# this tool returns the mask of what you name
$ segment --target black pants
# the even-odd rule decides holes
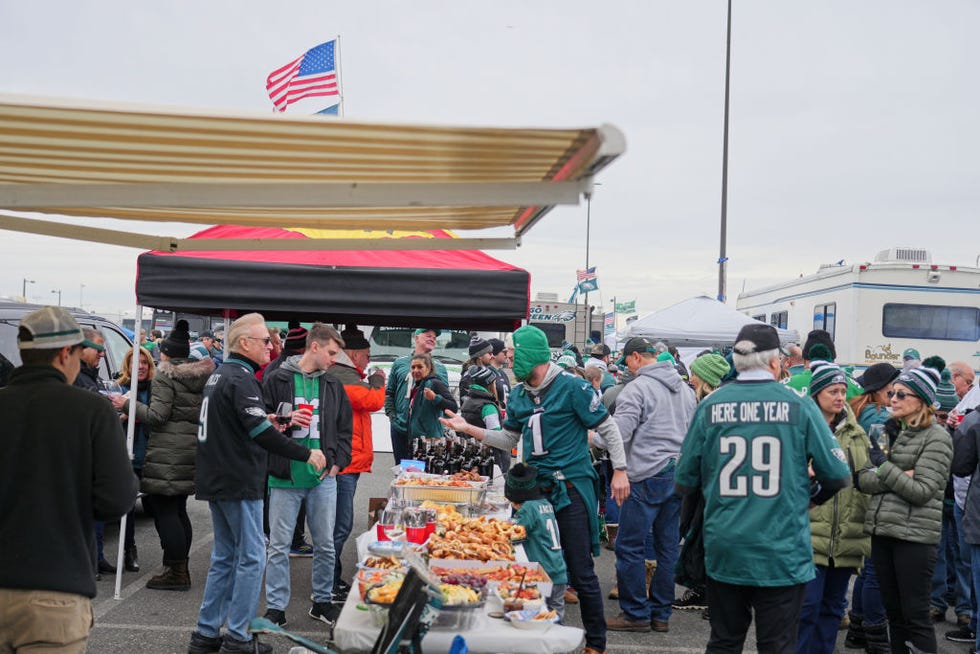
[[[909,642],[923,652],[937,653],[937,643],[934,628],[929,615],[929,607],[932,579],[937,557],[936,545],[928,545],[879,536],[872,536],[872,557],[878,578],[882,598],[888,618],[892,652],[904,653],[908,651],[904,643]]]
[[[754,609],[756,625],[757,647],[759,654],[794,654],[796,650],[799,618],[805,594],[806,584],[776,587],[759,587],[728,584],[708,577],[707,586],[707,601],[710,613],[711,634],[705,653],[741,653]]]
[[[585,631],[586,645],[600,652],[606,651],[606,626],[601,588],[595,571],[592,550],[592,541],[589,512],[596,512],[596,506],[587,506],[581,495],[572,487],[568,487],[568,494],[571,504],[556,513],[564,559],[568,570],[569,584],[577,591],[580,603],[581,617]]]
[[[160,495],[149,495],[156,529],[160,538],[164,561],[178,561],[187,560],[193,536],[192,526],[186,511],[187,495],[170,496]]]

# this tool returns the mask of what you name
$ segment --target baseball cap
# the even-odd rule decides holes
[[[418,336],[426,332],[426,331],[430,331],[434,332],[437,337],[441,334],[441,330],[433,328],[419,328],[414,331],[414,336]]]
[[[199,338],[209,338],[213,339],[215,338],[213,332],[209,330],[205,330],[200,333]]]
[[[616,363],[619,366],[625,366],[627,357],[636,352],[646,352],[652,354],[659,354],[655,344],[645,337],[633,337],[628,340],[623,348],[622,355]]]
[[[751,343],[754,347],[748,351],[741,350],[736,347],[734,351],[739,354],[744,355],[772,350],[777,350],[779,347],[779,339],[775,328],[769,325],[763,324],[747,324],[741,328],[735,340],[736,344],[740,342],[747,341]]]
[[[921,356],[919,352],[914,348],[907,348],[903,353],[903,360],[921,360]]]
[[[610,355],[610,350],[608,346],[602,343],[597,343],[591,348],[590,355],[599,358]]]
[[[79,344],[86,343],[81,328],[72,316],[63,308],[48,306],[30,313],[23,318],[19,324],[18,343],[20,349],[54,349]],[[90,348],[96,344],[87,344]]]

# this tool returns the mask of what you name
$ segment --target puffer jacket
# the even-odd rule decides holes
[[[877,468],[867,467],[858,474],[859,489],[871,495],[865,526],[866,533],[924,544],[935,544],[940,541],[944,492],[949,478],[952,455],[952,439],[945,428],[934,422],[925,428],[904,428],[897,436],[891,446],[887,461]],[[914,470],[914,476],[906,475],[906,470]]]
[[[203,389],[215,366],[211,358],[201,360],[173,359],[161,363],[154,378],[149,405],[137,402],[136,417],[150,429],[140,489],[147,494],[174,496],[195,494],[195,465],[198,427]],[[129,413],[129,402],[122,411]]]
[[[454,412],[458,412],[458,406],[448,386],[438,375],[434,373],[418,382],[409,409],[409,430],[410,438],[440,438],[444,436],[445,429],[438,419],[443,416],[446,409]],[[435,393],[434,399],[430,400],[425,399],[424,391],[427,387]]]
[[[870,555],[871,546],[870,537],[863,531],[870,497],[851,486],[836,493],[831,501],[812,508],[809,513],[811,524],[811,538],[814,554],[814,562],[819,565],[827,566],[832,557],[835,567],[861,568],[864,558]],[[834,429],[835,436],[846,456],[852,472],[863,469],[868,463],[868,450],[871,443],[849,407],[845,407],[844,415],[839,418]]]
[[[373,461],[373,439],[371,414],[383,407],[385,399],[385,384],[381,375],[373,375],[364,381],[360,371],[346,353],[342,351],[337,356],[334,364],[326,371],[342,383],[352,408],[353,416],[353,427],[351,451],[351,462],[340,474],[371,472]]]

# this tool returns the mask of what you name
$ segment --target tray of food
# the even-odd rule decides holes
[[[476,518],[451,519],[437,523],[436,532],[431,535],[426,545],[430,558],[441,559],[454,559],[487,561],[494,560],[513,561],[515,557],[512,542],[523,540],[526,536],[526,530],[522,526],[503,520],[481,516]]]
[[[550,610],[546,611],[538,608],[531,608],[518,611],[512,611],[504,614],[510,625],[518,629],[527,630],[545,631],[558,621],[558,615],[556,611]]]
[[[546,597],[550,595],[554,582],[538,562],[518,563],[507,561],[449,560],[430,559],[429,566],[431,571],[445,581],[455,576],[463,576],[470,575],[485,578],[488,592],[494,589],[503,582],[510,582],[518,585],[523,578],[525,583],[535,583],[542,594]]]
[[[441,583],[440,588],[443,594],[443,605],[438,615],[432,624],[432,629],[443,630],[467,630],[476,626],[482,621],[485,614],[484,608],[486,602],[482,588],[478,589],[466,584],[455,584]]]
[[[403,473],[392,484],[392,493],[395,499],[411,502],[428,500],[436,502],[455,503],[463,503],[471,505],[477,505],[482,504],[487,491],[487,483],[485,479],[481,481],[466,480],[450,476],[414,473]]]

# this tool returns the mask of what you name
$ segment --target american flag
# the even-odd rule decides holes
[[[580,282],[596,279],[596,267],[591,267],[584,270],[577,270],[577,282],[582,283]]]
[[[584,270],[577,270],[577,289],[579,293],[588,293],[598,290],[598,283],[596,273],[596,267],[590,267]]]
[[[293,61],[274,71],[267,77],[267,90],[276,110],[283,112],[289,104],[307,97],[339,95],[335,62],[335,40],[331,40],[311,49]]]

